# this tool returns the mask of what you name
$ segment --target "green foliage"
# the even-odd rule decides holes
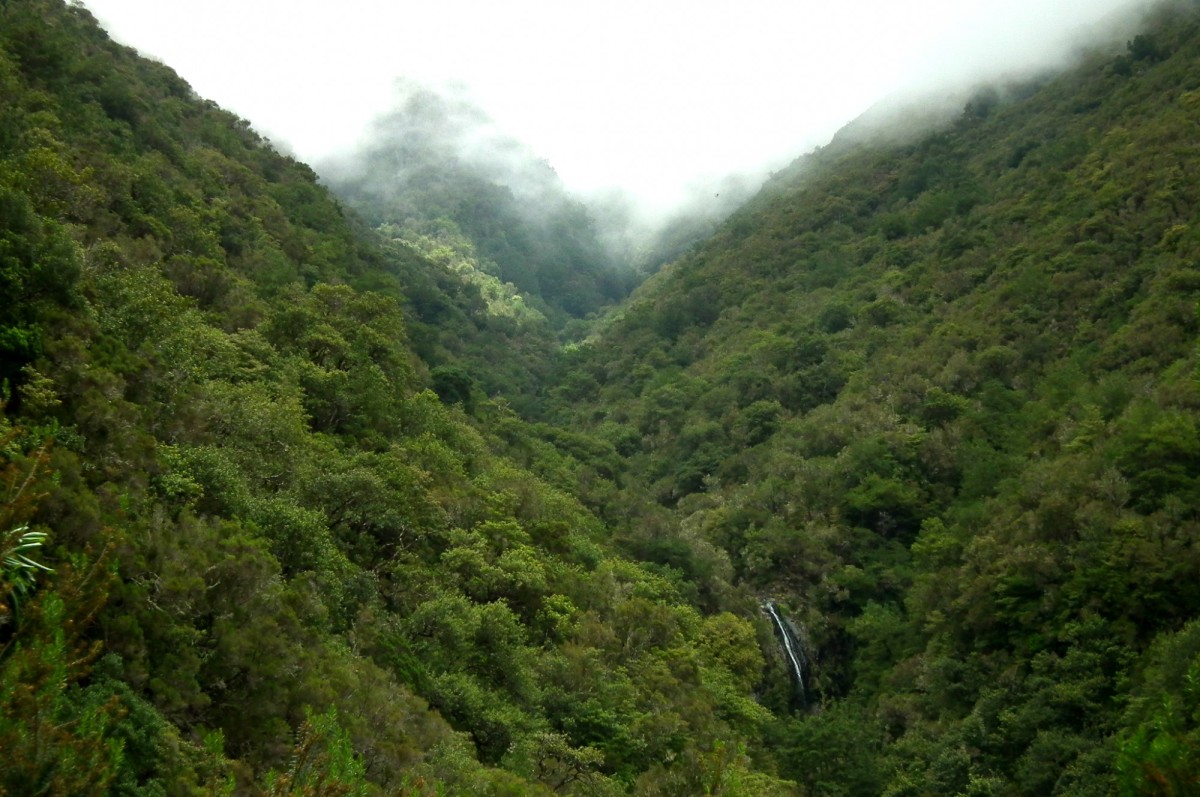
[[[846,701],[832,705],[811,716],[792,719],[783,727],[779,743],[783,773],[799,783],[807,794],[864,795],[880,794],[886,781],[881,755],[882,730],[868,713]]]
[[[379,230],[348,217],[306,167],[276,153],[242,121],[196,99],[177,75],[109,41],[80,6],[34,0],[0,5],[0,291],[12,301],[0,332],[4,508],[0,518],[0,775],[8,793],[545,794],[1182,794],[1195,787],[1199,390],[1195,377],[1200,237],[1193,233],[1197,23],[1192,9],[1169,9],[1119,57],[1100,53],[1059,78],[980,92],[942,132],[893,144],[841,138],[788,170],[704,244],[656,274],[625,307],[563,351],[554,338],[568,314],[583,315],[623,295],[583,212],[545,174],[539,214],[498,175],[443,151],[435,136],[369,153],[405,171],[397,186],[350,176],[344,186]],[[754,594],[780,595],[804,629],[810,708],[791,715],[791,684]]]
[[[271,797],[366,797],[368,790],[365,765],[354,751],[347,733],[339,725],[336,710],[332,708],[323,714],[315,715],[310,709],[306,709],[305,718],[298,731],[288,770],[282,773],[271,772],[266,775],[265,793]]]
[[[986,87],[937,132],[887,140],[848,134],[794,164],[707,241],[650,279],[598,335],[572,352],[558,413],[577,428],[619,439],[626,464],[618,473],[627,550],[701,583],[693,558],[699,541],[723,549],[736,582],[785,598],[807,629],[812,691],[824,705],[771,740],[783,773],[814,794],[1087,794],[1156,792],[1149,785],[1187,777],[1192,727],[1182,687],[1172,686],[1170,709],[1127,714],[1134,686],[1152,667],[1143,655],[1194,620],[1200,598],[1196,590],[1196,372],[1197,240],[1184,230],[1200,198],[1176,170],[1200,159],[1188,130],[1200,29],[1192,4],[1168,4],[1154,12],[1123,55],[1096,51],[1070,72],[1021,85]],[[767,705],[786,707],[785,672],[775,664],[760,689]],[[630,510],[649,497],[661,503],[663,514]]]
[[[4,569],[0,573],[0,745],[5,751],[5,764],[0,769],[0,793],[104,794],[124,767],[122,744],[111,735],[120,713],[116,699],[91,699],[78,688],[97,649],[84,636],[106,598],[107,575],[104,561],[88,563],[80,557],[54,571],[22,554],[40,546],[45,533],[31,537],[25,526],[13,523],[35,512],[46,474],[40,472],[46,458],[44,447],[28,453],[12,448],[12,437],[5,440],[0,514],[0,528],[6,528]],[[30,570],[46,574],[42,585],[36,589]]]
[[[1177,634],[1158,641],[1149,655],[1150,663],[1144,685],[1128,711],[1133,722],[1122,740],[1117,763],[1120,794],[1125,795],[1186,795],[1195,793],[1200,784],[1197,780],[1200,763],[1197,759],[1197,734],[1200,727],[1200,657],[1196,622],[1192,622]]]
[[[4,572],[0,574],[0,583],[4,584],[11,599],[16,602],[20,596],[27,594],[35,585],[37,571],[52,572],[52,569],[37,561],[29,558],[47,539],[47,532],[31,531],[26,524],[6,530],[0,537],[0,555],[4,556],[3,564]]]
[[[0,787],[7,793],[104,794],[122,765],[121,745],[107,737],[116,720],[117,706],[111,701],[99,705],[79,699],[79,692],[71,689],[84,675],[79,639],[70,626],[72,612],[57,592],[47,593],[24,611],[18,632],[7,640],[0,652],[0,740],[6,752],[6,764],[0,771]]]
[[[439,366],[431,372],[433,390],[444,403],[451,404],[461,404],[466,412],[470,412],[474,406],[473,389],[476,382],[462,368],[451,366]]]
[[[734,608],[718,553],[699,541],[680,553],[687,572],[636,564],[618,554],[599,515],[616,492],[621,456],[609,441],[547,423],[531,424],[490,394],[509,389],[531,402],[557,360],[550,316],[588,311],[621,294],[579,207],[559,202],[531,226],[504,230],[514,210],[502,193],[482,191],[461,223],[477,242],[430,214],[427,224],[386,227],[384,241],[344,214],[306,168],[275,153],[240,120],[196,99],[174,74],[109,41],[81,7],[32,2],[4,5],[0,52],[5,167],[0,185],[0,278],[15,301],[3,339],[8,396],[2,428],[11,511],[2,516],[1,735],[16,764],[4,769],[8,791],[150,795],[231,794],[617,794],[693,740],[752,736],[771,718],[750,696],[761,665],[749,626],[729,613],[705,632],[687,578],[700,574],[713,611]],[[526,270],[558,308],[495,277],[495,265]],[[28,480],[40,437],[55,435],[54,478]],[[768,402],[748,412],[743,434],[763,436],[781,412]],[[78,564],[111,540],[110,550],[81,590]],[[696,442],[698,469],[708,472],[720,433]],[[739,777],[756,775],[742,756]]]
[[[396,111],[376,123],[373,143],[332,169],[334,188],[371,221],[430,252],[432,244],[450,246],[434,259],[445,261],[451,250],[464,255],[453,266],[484,290],[490,312],[519,317],[527,315],[526,300],[562,324],[569,317],[580,318],[623,297],[628,290],[628,277],[621,274],[600,240],[588,210],[567,194],[550,168],[518,143],[489,132],[489,122],[479,110],[462,99],[408,86]],[[495,276],[495,280],[481,279],[481,272]]]
[[[572,747],[565,735],[554,733],[542,733],[529,737],[509,751],[509,767],[528,776],[532,780],[547,784],[556,791],[569,791],[584,794],[620,793],[618,786],[597,775],[596,769],[604,760],[604,756],[596,749],[589,747]]]
[[[43,338],[38,319],[38,309],[49,305],[73,303],[80,267],[78,248],[58,221],[40,215],[26,193],[0,179],[0,295],[5,296],[8,308],[0,325],[0,382],[15,383],[19,377],[20,370],[40,353]]]
[[[755,794],[770,797],[787,797],[796,793],[794,784],[753,770],[745,749],[718,740],[708,749],[689,748],[673,765],[657,768],[638,780],[637,793],[648,795],[702,795],[714,797],[750,797]]]

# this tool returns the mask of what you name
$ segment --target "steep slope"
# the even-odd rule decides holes
[[[558,389],[561,418],[603,436],[628,457],[627,502],[639,493],[673,509],[677,532],[630,523],[622,531],[627,549],[690,573],[700,568],[692,552],[712,544],[730,553],[738,578],[780,601],[805,628],[817,672],[808,682],[809,707],[779,728],[775,741],[783,772],[814,794],[1103,794],[1117,789],[1156,794],[1154,782],[1194,782],[1197,696],[1187,679],[1200,671],[1198,507],[1200,476],[1195,342],[1200,253],[1200,155],[1194,126],[1200,106],[1200,25],[1191,2],[1165,6],[1122,53],[1094,53],[1066,75],[977,93],[954,124],[906,144],[840,140],[787,169],[707,243],[649,281],[610,326],[578,350]]]
[[[552,379],[559,339],[578,337],[587,317],[625,297],[637,278],[597,229],[596,213],[569,194],[549,166],[499,129],[479,108],[463,97],[408,84],[398,89],[397,109],[376,121],[357,150],[319,164],[323,180],[370,224],[388,249],[438,265],[408,269],[403,273],[411,344],[424,360],[458,382],[491,396],[503,395],[521,415],[538,415],[544,386]]]
[[[447,350],[434,370],[408,347],[406,308],[441,298],[452,323],[487,326],[467,313],[480,290],[413,248],[381,242],[344,212],[306,167],[278,154],[242,121],[197,98],[176,74],[110,41],[82,7],[51,0],[0,2],[0,553],[0,790],[7,794],[439,794],[790,793],[760,741],[772,715],[751,699],[762,663],[750,601],[716,568],[707,580],[706,614],[697,608],[693,583],[613,553],[604,524],[565,489],[590,479],[600,497],[618,465],[612,448],[581,435],[522,423],[506,406],[479,398]]]
[[[661,272],[590,341],[574,346],[539,425],[480,395],[472,383],[537,385],[551,367],[540,351],[499,355],[548,312],[520,305],[451,213],[466,185],[494,195],[454,164],[422,172],[452,200],[420,199],[416,229],[395,218],[382,241],[340,208],[307,168],[277,154],[242,121],[198,99],[176,74],[109,41],[82,8],[51,0],[0,3],[0,399],[0,789],[7,793],[240,794],[1032,794],[1187,793],[1197,772],[1200,650],[1197,526],[1200,470],[1194,312],[1200,293],[1196,119],[1200,82],[1200,26],[1194,1],[1165,8],[1122,53],[1094,54],[1065,76],[979,93],[949,128],[905,144],[841,140],[790,168],[706,243]],[[501,213],[485,239],[520,221]]]
[[[570,317],[580,318],[624,297],[632,284],[598,239],[594,221],[585,206],[568,194],[551,168],[518,142],[499,131],[479,109],[465,99],[411,86],[404,91],[396,111],[376,122],[368,140],[360,150],[322,168],[334,189],[376,226],[384,226],[391,236],[418,241],[430,237],[473,254],[479,270],[513,286],[530,302],[560,325]]]

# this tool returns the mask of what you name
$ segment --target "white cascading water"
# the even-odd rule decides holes
[[[762,603],[762,607],[772,618],[782,640],[784,649],[798,684],[799,693],[803,699],[804,692],[804,682],[803,669],[801,661],[803,654],[798,651],[798,645],[794,640],[792,632],[783,621],[778,612],[773,601],[768,599]]]

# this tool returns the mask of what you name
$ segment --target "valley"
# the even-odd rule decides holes
[[[700,208],[649,238],[572,196],[536,156],[502,136],[474,155],[476,109],[414,87],[367,144],[336,163],[309,166],[279,152],[247,122],[196,95],[181,75],[111,40],[83,6],[47,0],[0,3],[0,751],[0,794],[226,795],[1183,795],[1195,790],[1200,718],[1200,386],[1198,382],[1200,11],[1194,1],[1158,4],[1124,47],[1094,49],[1068,70],[980,87],[949,119],[911,136],[843,134],[778,172],[740,206]]]

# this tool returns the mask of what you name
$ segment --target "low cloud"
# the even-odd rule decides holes
[[[829,140],[842,125],[889,96],[944,96],[986,80],[1065,65],[1082,44],[1126,35],[1132,15],[1152,5],[1149,0],[881,0],[800,3],[765,0],[724,3],[603,1],[515,0],[509,3],[394,3],[383,0],[347,0],[335,8],[312,0],[245,2],[238,0],[85,0],[117,38],[169,63],[202,94],[235,111],[306,160],[326,162],[349,149],[369,120],[396,107],[391,83],[398,75],[435,87],[457,82],[470,87],[470,100],[501,128],[547,161],[570,189],[583,193],[625,191],[642,214],[663,217],[694,199],[689,186],[733,174],[760,175]]]

